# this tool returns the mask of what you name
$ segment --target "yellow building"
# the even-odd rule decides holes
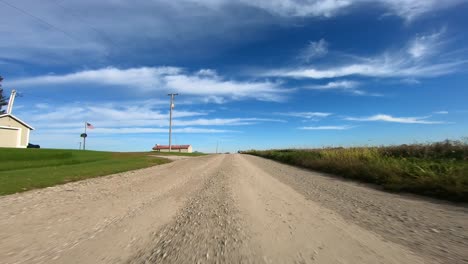
[[[0,147],[11,148],[26,148],[29,143],[30,131],[35,129],[18,118],[10,114],[4,114],[0,116]]]

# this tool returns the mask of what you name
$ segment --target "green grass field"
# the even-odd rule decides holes
[[[383,147],[339,148],[312,149],[304,150],[292,149],[257,151],[247,151],[242,153],[260,156],[285,163],[310,169],[329,173],[343,177],[379,185],[389,191],[404,191],[452,201],[468,202],[468,145],[462,142],[446,141],[440,143]]]
[[[168,160],[162,158],[152,157],[150,152],[130,153],[103,152],[93,151],[67,150],[41,149],[10,149],[0,148],[0,195],[10,194],[38,188],[42,188],[64,183],[86,179],[126,171],[148,167],[169,162]]]

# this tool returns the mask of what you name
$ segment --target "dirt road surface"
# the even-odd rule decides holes
[[[413,263],[468,263],[468,207],[413,197],[382,192],[366,186],[251,156],[234,154],[230,155],[213,155],[174,161],[170,164],[1,197],[0,202],[0,263]]]

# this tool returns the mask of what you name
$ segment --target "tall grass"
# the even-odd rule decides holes
[[[293,149],[257,151],[253,150],[242,153],[255,155],[314,170],[321,171],[360,181],[377,184],[388,190],[409,192],[454,201],[468,202],[468,144],[456,141],[445,141],[440,143],[407,145],[383,147],[330,148],[301,150]]]

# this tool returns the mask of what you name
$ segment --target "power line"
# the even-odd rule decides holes
[[[59,7],[73,17],[78,21],[89,28],[102,38],[106,42],[117,49],[118,45],[104,32],[82,19],[79,14],[73,11],[66,7],[62,4],[63,0],[58,0],[54,2],[51,2]],[[78,41],[76,37],[62,29],[33,14],[8,2],[4,0],[0,0],[4,4],[26,15],[31,17],[53,29],[58,31],[64,34],[68,37],[73,40]]]
[[[89,28],[102,37],[106,41],[110,43],[114,46],[116,46],[115,44],[109,36],[107,36],[107,34],[98,29],[92,25],[88,23],[83,19],[80,16],[80,15],[66,7],[61,3],[62,1],[51,2],[58,6],[63,10],[72,16],[81,23]]]
[[[33,18],[38,21],[44,24],[53,29],[62,33],[73,40],[77,41],[79,40],[65,31],[48,22],[41,18],[36,16],[29,12],[10,3],[5,1],[6,0],[0,0],[0,2],[28,16]]]

